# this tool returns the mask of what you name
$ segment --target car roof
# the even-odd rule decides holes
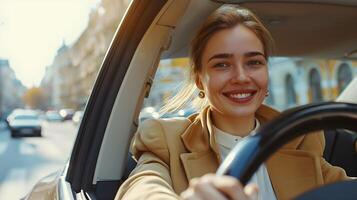
[[[188,55],[189,44],[193,36],[202,22],[212,11],[220,6],[222,2],[237,3],[242,6],[250,9],[257,14],[273,35],[276,45],[273,56],[313,57],[339,59],[344,58],[357,59],[357,26],[354,25],[357,18],[357,1],[351,0],[343,0],[339,1],[331,0],[304,0],[300,1],[288,0],[277,0],[273,1],[263,0],[234,0],[226,1],[222,0],[218,1],[197,0],[191,2],[180,22],[176,25],[174,20],[170,21],[164,16],[165,21],[161,22],[171,26],[176,26],[173,32],[170,47],[162,54],[162,58],[185,57]]]

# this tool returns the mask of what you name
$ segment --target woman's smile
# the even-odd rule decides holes
[[[242,89],[240,90],[234,90],[226,92],[223,92],[223,95],[232,102],[234,103],[243,104],[247,104],[251,102],[251,101],[254,97],[257,92],[257,90],[249,89]]]

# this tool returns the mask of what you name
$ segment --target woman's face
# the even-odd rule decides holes
[[[268,73],[267,62],[265,58],[263,45],[254,32],[242,25],[238,25],[233,28],[222,30],[214,34],[207,43],[201,59],[202,69],[197,78],[196,83],[199,89],[203,89],[207,97],[214,112],[227,117],[241,117],[253,115],[264,100],[268,86]]]

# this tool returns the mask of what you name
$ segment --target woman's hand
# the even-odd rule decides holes
[[[181,193],[181,198],[188,200],[206,200],[210,199],[215,200],[222,200],[226,199],[239,200],[256,200],[258,197],[258,187],[252,184],[248,185],[243,188],[239,181],[232,177],[228,176],[218,176],[214,174],[208,174],[200,178],[195,178],[190,181],[188,189]]]

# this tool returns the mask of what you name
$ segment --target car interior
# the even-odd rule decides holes
[[[128,176],[135,164],[128,151],[131,139],[139,124],[138,117],[144,100],[149,94],[158,64],[163,59],[187,57],[189,52],[190,41],[198,27],[210,13],[225,3],[234,3],[250,9],[255,12],[271,32],[276,44],[273,56],[296,57],[311,57],[352,60],[357,58],[357,26],[354,26],[357,15],[357,1],[309,0],[298,1],[290,0],[179,0],[134,0],[121,23],[106,55],[82,120],[68,169],[67,180],[75,192],[85,191],[87,196],[94,199],[113,199],[120,185]],[[357,136],[353,131],[341,130],[325,130],[326,144],[324,158],[332,164],[343,167],[349,176],[357,176]],[[352,95],[347,95],[337,101],[357,102],[357,98],[347,99]],[[357,80],[355,85],[351,84],[345,91],[354,91],[357,87]]]

